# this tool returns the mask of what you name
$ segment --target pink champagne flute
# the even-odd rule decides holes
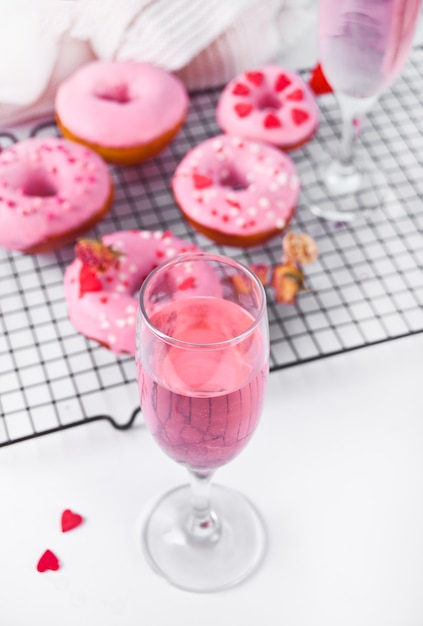
[[[245,447],[254,433],[262,410],[269,366],[269,342],[266,299],[263,287],[254,273],[236,261],[219,255],[198,253],[179,256],[162,264],[147,277],[140,292],[137,325],[137,342],[136,359],[140,398],[145,424],[160,447],[166,454],[188,470],[191,483],[162,495],[144,522],[143,545],[146,556],[153,568],[172,584],[191,591],[213,591],[235,585],[252,573],[261,561],[265,546],[265,534],[260,516],[250,502],[237,492],[211,483],[215,470],[235,458]]]
[[[342,209],[342,196],[355,193],[363,187],[372,188],[381,175],[375,168],[362,163],[363,173],[354,159],[354,146],[364,117],[374,104],[379,96],[395,79],[403,67],[408,57],[420,12],[422,0],[319,0],[319,47],[320,61],[325,75],[333,89],[340,108],[342,120],[342,132],[338,154],[325,172],[324,183],[329,196],[334,199],[334,208],[323,209],[317,206],[311,208],[313,213],[325,219],[350,221],[356,217],[357,211],[346,211]]]

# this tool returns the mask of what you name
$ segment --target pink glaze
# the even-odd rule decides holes
[[[268,65],[235,77],[222,91],[216,108],[216,118],[219,125],[225,132],[266,142],[285,149],[293,148],[307,141],[316,131],[319,119],[319,110],[313,93],[299,75],[277,65]]]
[[[71,133],[89,143],[116,148],[137,146],[147,144],[174,128],[185,118],[188,107],[188,95],[182,82],[176,77],[162,69],[149,64],[130,62],[117,62],[93,61],[80,68],[59,86],[56,97],[56,112],[62,123]]]
[[[148,274],[163,261],[186,252],[200,251],[198,247],[174,236],[170,232],[137,230],[119,231],[102,237],[102,242],[120,253],[118,268],[109,268],[105,273],[96,274],[102,285],[102,290],[80,294],[80,274],[83,264],[77,257],[66,269],[64,277],[64,287],[69,317],[76,330],[88,337],[108,346],[113,352],[135,354],[135,334],[138,291]],[[192,274],[192,264],[186,263],[181,268],[181,273],[178,277],[178,288],[183,292],[189,289],[193,290],[194,295],[206,295],[210,293],[212,284],[216,279],[206,265],[201,273]]]
[[[101,211],[111,196],[112,184],[108,168],[102,159],[92,151],[76,143],[61,138],[32,138],[17,143],[0,153],[0,245],[11,250],[25,251],[51,238],[59,238],[93,218]]]
[[[188,218],[211,230],[237,237],[249,237],[270,231],[278,230],[282,231],[290,220],[295,209],[299,191],[299,182],[294,163],[286,154],[271,146],[229,135],[219,135],[203,142],[189,152],[178,165],[172,181],[173,192],[178,203]]]

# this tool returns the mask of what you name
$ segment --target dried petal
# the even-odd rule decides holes
[[[261,283],[265,286],[268,284],[270,272],[270,267],[263,263],[259,263],[261,264],[253,264],[249,265],[249,267],[257,276]]]
[[[106,271],[111,267],[117,268],[119,265],[119,257],[123,255],[110,247],[105,245],[100,240],[82,239],[77,242],[75,249],[76,256],[81,260],[84,265],[90,267],[96,272],[101,273]]]
[[[303,266],[308,264],[317,259],[319,253],[318,252],[317,244],[312,237],[306,234],[297,234],[290,232],[284,236],[282,243],[283,255],[283,262],[286,263]]]
[[[238,294],[247,295],[250,291],[250,283],[247,279],[243,274],[235,274],[231,276],[230,275],[229,279],[236,290]]]
[[[298,292],[304,289],[304,274],[298,267],[288,264],[281,264],[274,267],[272,279],[272,286],[275,291],[275,298],[277,302],[287,304],[293,304],[296,302]]]

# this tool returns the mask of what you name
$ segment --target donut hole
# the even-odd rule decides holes
[[[101,100],[109,101],[114,103],[123,105],[129,103],[131,100],[131,98],[127,84],[121,84],[119,85],[109,86],[106,88],[102,88],[98,89],[95,93],[95,97]]]
[[[22,186],[23,191],[24,195],[32,197],[52,197],[57,194],[57,190],[51,182],[45,178],[40,176],[27,179]]]
[[[281,102],[275,94],[271,92],[267,92],[262,94],[258,100],[256,105],[259,110],[277,110],[281,108],[282,104]]]
[[[222,169],[220,173],[219,180],[221,186],[235,191],[245,190],[249,187],[249,183],[247,179],[244,174],[232,166],[231,168],[226,169]]]

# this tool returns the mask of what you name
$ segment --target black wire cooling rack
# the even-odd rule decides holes
[[[270,326],[272,371],[423,331],[423,181],[421,159],[423,152],[423,48],[415,48],[402,76],[374,107],[364,125],[358,147],[358,158],[369,159],[384,173],[389,183],[389,194],[385,186],[357,194],[350,202],[360,205],[360,219],[351,223],[337,224],[320,220],[309,210],[312,205],[326,206],[327,200],[320,178],[320,164],[335,150],[340,130],[339,112],[332,94],[320,97],[321,121],[317,136],[302,149],[290,153],[297,166],[302,186],[298,208],[291,230],[311,234],[319,246],[320,258],[306,268],[308,291],[301,293],[296,305],[278,305],[269,291],[268,305]],[[118,356],[77,334],[68,320],[62,282],[64,269],[74,256],[73,247],[67,247],[54,254],[30,256],[0,250],[0,447],[99,419],[108,419],[116,428],[127,429],[136,419],[138,402],[133,358]],[[215,121],[214,113],[219,89],[192,94],[188,121],[171,146],[155,159],[135,167],[111,167],[116,189],[114,206],[92,234],[98,236],[114,230],[138,228],[168,230],[210,251],[220,252],[246,263],[278,263],[281,256],[281,242],[278,238],[263,247],[246,250],[217,246],[192,230],[184,221],[174,203],[169,184],[176,165],[189,149],[203,140],[220,132]],[[26,134],[45,136],[58,134],[55,124],[47,121]],[[4,131],[0,136],[1,145],[5,147],[21,136]]]

